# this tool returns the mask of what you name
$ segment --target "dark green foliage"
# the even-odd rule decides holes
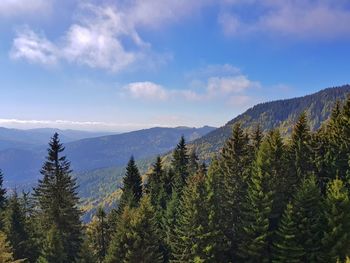
[[[320,262],[322,232],[323,226],[322,217],[321,198],[320,191],[316,183],[316,180],[314,176],[310,176],[302,181],[299,189],[296,194],[293,202],[294,212],[294,220],[297,225],[296,237],[299,245],[303,248],[304,253],[302,262]]]
[[[26,217],[25,210],[16,192],[8,199],[8,205],[5,211],[4,218],[4,230],[13,249],[13,255],[15,259],[25,259],[23,258],[34,260],[35,255],[33,255],[35,248],[33,242],[31,239],[30,227],[28,224]]]
[[[299,117],[298,121],[294,127],[292,132],[290,149],[289,156],[290,165],[289,182],[289,188],[294,191],[293,188],[295,189],[300,183],[312,170],[311,151],[311,146],[310,144],[311,140],[311,136],[310,129],[308,125],[307,117],[304,111]]]
[[[44,242],[41,255],[38,260],[38,263],[53,263],[51,262],[60,263],[64,263],[69,262],[67,253],[63,243],[64,238],[59,229],[54,225],[53,224],[51,228],[46,234],[46,238]]]
[[[142,179],[140,175],[139,171],[135,163],[135,161],[133,157],[131,157],[127,165],[125,177],[123,179],[123,193],[120,199],[120,202],[118,208],[119,213],[122,213],[122,211],[126,206],[135,207],[137,206],[142,196]]]
[[[51,235],[50,237],[51,247],[46,248],[50,254],[50,250],[57,246],[62,250],[62,260],[67,260],[73,263],[80,249],[82,225],[80,219],[81,213],[78,207],[79,197],[78,199],[76,180],[71,177],[70,163],[67,161],[65,156],[60,156],[65,149],[60,142],[57,132],[52,138],[49,144],[48,155],[41,171],[43,178],[39,182],[34,194],[37,204],[37,214],[39,221],[40,228],[43,234],[50,231]]]
[[[249,140],[239,124],[235,124],[232,135],[227,141],[222,151],[219,165],[221,169],[223,183],[221,192],[222,198],[221,208],[225,216],[222,225],[222,230],[230,245],[230,252],[235,253],[237,246],[237,241],[239,234],[240,223],[241,219],[244,197],[246,193],[247,185],[246,179],[250,171],[250,167],[252,160],[252,153],[249,144]]]
[[[92,247],[94,248],[93,251],[93,255],[97,262],[103,262],[107,252],[110,230],[109,232],[109,227],[107,221],[107,216],[103,208],[99,207],[95,216],[92,221],[89,225],[87,231],[88,237]]]
[[[146,195],[141,199],[139,208],[133,208],[125,207],[116,230],[115,234],[112,239],[105,262],[110,263],[126,262],[133,263],[152,263],[163,262],[163,257],[161,253],[159,237],[157,231],[154,215],[154,210],[151,205],[150,198]]]
[[[3,180],[4,180],[2,171],[0,169],[0,212],[4,210],[6,202],[6,190],[7,189],[3,188]]]
[[[170,262],[219,262],[218,253],[218,245],[221,240],[215,229],[210,228],[209,216],[208,195],[205,180],[205,171],[204,167],[201,167],[197,174],[190,176],[187,186],[185,188],[180,202],[178,219],[175,226],[174,234],[175,234],[170,243],[172,255]]]
[[[286,208],[279,224],[278,231],[277,229],[275,240],[273,244],[272,262],[289,263],[297,263],[302,262],[302,258],[304,254],[303,247],[300,245],[296,236],[298,230],[297,223],[295,220],[295,212],[291,203],[289,203]]]
[[[184,136],[182,136],[180,140],[173,153],[172,166],[172,167],[174,174],[174,189],[180,193],[181,193],[182,189],[186,183],[186,180],[189,175],[189,157],[187,152],[187,148]]]
[[[273,198],[277,189],[273,187],[274,176],[273,171],[270,170],[271,161],[269,140],[265,140],[262,144],[258,153],[256,162],[250,179],[248,185],[248,190],[245,196],[244,205],[241,210],[243,215],[240,228],[239,251],[239,257],[245,262],[269,262],[269,241],[268,243],[270,233],[269,231],[271,222],[270,221],[273,209]]]
[[[323,246],[322,249],[324,255],[323,262],[334,262],[338,259],[345,262],[346,256],[350,254],[350,208],[349,193],[343,182],[339,179],[335,179],[328,186],[324,212],[326,221],[326,224],[322,241]]]

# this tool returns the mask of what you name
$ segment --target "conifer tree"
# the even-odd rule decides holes
[[[273,178],[269,166],[271,162],[269,154],[269,144],[268,140],[265,140],[260,147],[251,177],[248,186],[248,191],[246,196],[245,205],[241,211],[243,215],[242,217],[241,230],[238,250],[238,254],[242,261],[247,262],[269,262],[269,237],[271,234],[269,231],[270,227],[270,220],[273,209],[273,199],[276,189],[272,187],[271,183]]]
[[[298,231],[297,226],[297,222],[295,222],[295,216],[292,204],[290,202],[286,208],[279,224],[278,230],[277,230],[272,250],[272,262],[277,263],[297,263],[302,262],[302,258],[304,254],[303,248],[300,245],[297,239],[296,235]]]
[[[187,147],[184,136],[182,136],[173,153],[172,166],[172,167],[174,174],[174,187],[180,194],[186,182],[186,180],[189,175],[189,157],[187,151]]]
[[[23,260],[14,260],[12,250],[12,248],[10,244],[7,240],[7,239],[6,235],[2,232],[0,230],[0,262],[3,263],[15,263],[26,262]]]
[[[0,231],[2,230],[3,226],[3,213],[5,209],[6,203],[6,190],[3,186],[3,180],[4,180],[2,171],[0,169]]]
[[[77,258],[76,263],[94,263],[98,262],[96,257],[95,257],[93,253],[93,249],[91,247],[90,241],[88,237],[86,236],[82,239],[84,240],[81,246],[80,251],[78,255],[78,260]]]
[[[163,262],[163,257],[160,250],[160,244],[154,214],[154,210],[151,204],[149,196],[146,195],[141,199],[139,208],[132,208],[126,207],[122,214],[114,236],[111,242],[105,262],[110,263],[126,262],[133,263],[152,263]]]
[[[345,257],[350,254],[350,208],[349,193],[344,184],[340,179],[335,179],[328,185],[327,194],[325,202],[325,208],[324,212],[325,214],[326,226],[324,232],[324,236],[322,240],[324,257],[324,262],[335,262],[337,258],[343,261],[347,258]]]
[[[289,155],[290,161],[290,172],[288,180],[289,182],[289,188],[292,190],[296,188],[300,183],[304,177],[305,177],[312,171],[311,152],[311,144],[310,146],[311,139],[311,135],[306,114],[304,111],[300,116],[296,124],[293,129],[292,134],[292,139],[290,147],[290,151]]]
[[[65,248],[63,242],[64,238],[60,230],[54,225],[52,225],[51,229],[48,231],[43,247],[41,254],[38,260],[38,263],[51,263],[53,262],[58,263],[75,262],[73,261],[68,260],[68,256]],[[78,251],[77,255],[80,252]]]
[[[4,179],[2,171],[0,169],[0,213],[2,210],[3,212],[5,207],[6,201],[6,190],[7,189],[3,188],[3,183]],[[0,226],[1,228],[1,223]]]
[[[199,162],[198,164],[199,159],[196,153],[196,151],[197,150],[193,149],[190,151],[189,158],[189,165],[188,163],[189,174],[192,175],[196,173],[198,171],[199,167]]]
[[[15,259],[19,259],[28,258],[29,260],[33,248],[30,242],[30,236],[28,232],[28,229],[24,211],[16,192],[9,198],[8,205],[5,212],[4,219],[4,230],[13,249],[13,254]]]
[[[258,150],[263,139],[263,133],[260,125],[257,125],[253,131],[252,135],[251,136],[252,144],[254,152],[257,153]]]
[[[221,154],[220,162],[223,184],[222,197],[223,195],[222,206],[223,214],[225,215],[225,219],[222,223],[222,230],[230,245],[230,250],[232,254],[237,250],[238,236],[238,229],[240,228],[241,214],[244,196],[245,196],[247,187],[246,178],[250,172],[250,167],[252,160],[252,156],[248,138],[242,129],[240,124],[238,123],[234,125],[232,135],[226,142]]]
[[[107,252],[108,244],[109,236],[108,238],[109,232],[109,230],[107,222],[107,216],[103,208],[99,207],[97,210],[96,214],[93,218],[92,222],[88,225],[87,232],[89,240],[94,249],[93,253],[95,257],[97,262],[103,262]]]
[[[166,205],[166,195],[164,183],[165,179],[165,172],[162,167],[162,161],[160,156],[158,156],[155,163],[153,164],[151,173],[149,174],[147,183],[146,188],[147,193],[150,195],[152,205],[157,209],[164,209]]]
[[[139,200],[141,199],[142,195],[142,180],[141,176],[137,167],[133,156],[132,156],[129,161],[126,168],[126,173],[123,179],[123,189],[122,187],[123,192],[121,196],[118,208],[118,213],[122,213],[123,210],[125,206],[135,207],[138,206]]]
[[[208,232],[212,233],[212,236],[210,242],[213,247],[214,256],[218,262],[229,262],[233,259],[230,257],[231,251],[229,251],[230,247],[229,241],[224,234],[225,229],[221,227],[223,226],[226,219],[226,216],[222,208],[223,202],[223,185],[224,181],[222,172],[220,168],[218,159],[216,157],[211,163],[208,170],[208,173],[205,179],[206,190],[207,198],[206,196],[208,215]]]
[[[220,239],[215,230],[209,228],[209,219],[208,198],[205,180],[205,167],[201,166],[197,174],[190,176],[188,183],[183,192],[179,209],[179,217],[176,223],[174,239],[170,241],[172,254],[170,262],[218,262],[218,255],[217,251]]]
[[[43,234],[51,231],[50,242],[56,246],[56,240],[59,244],[59,248],[63,247],[61,252],[66,256],[61,259],[70,262],[74,262],[80,249],[82,228],[80,219],[81,213],[78,207],[79,197],[78,199],[76,179],[73,179],[71,175],[70,163],[62,153],[65,149],[60,142],[58,134],[56,132],[49,143],[48,155],[41,171],[43,179],[39,180],[38,186],[34,190],[34,195],[37,205],[37,215],[39,219],[39,224]]]
[[[297,225],[296,237],[299,245],[303,248],[304,256],[303,254],[302,262],[319,262],[320,258],[322,233],[323,222],[322,224],[321,199],[320,191],[316,183],[315,176],[310,176],[303,179],[293,201],[294,215],[294,220]]]

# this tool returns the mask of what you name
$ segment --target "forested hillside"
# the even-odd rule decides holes
[[[72,167],[80,181],[81,185],[85,185],[84,180],[92,180],[84,177],[87,171],[94,171],[101,168],[121,168],[132,154],[139,159],[153,157],[154,155],[166,153],[174,147],[179,137],[183,135],[190,141],[198,138],[215,129],[215,128],[207,126],[201,128],[178,127],[176,128],[165,128],[159,127],[137,131],[70,141],[80,136],[90,136],[94,134],[98,135],[100,133],[89,133],[69,130],[63,131],[63,142],[65,142],[66,152],[72,163]],[[55,130],[50,129],[28,130],[0,129],[0,166],[8,176],[6,180],[6,185],[21,187],[27,185],[31,186],[40,176],[39,172],[41,164],[44,159],[47,146],[43,144],[43,140],[47,141],[50,137],[46,132]],[[5,143],[2,144],[4,148],[1,150],[1,140]],[[101,181],[100,177],[97,181]]]
[[[194,141],[192,145],[195,147],[200,158],[207,160],[211,158],[213,153],[217,152],[223,145],[225,141],[230,135],[234,124],[240,122],[243,128],[247,128],[251,129],[260,124],[262,131],[267,131],[278,127],[283,136],[291,133],[292,128],[301,112],[305,111],[308,117],[311,131],[313,131],[319,128],[322,122],[326,120],[329,116],[332,108],[337,100],[344,101],[347,96],[350,92],[350,85],[345,85],[340,87],[328,88],[307,96],[295,98],[262,103],[255,106],[228,122],[223,126]]]
[[[172,154],[170,168],[165,168],[160,157],[155,160],[147,181],[143,181],[133,156],[128,160],[118,207],[107,213],[102,206],[98,208],[92,221],[86,225],[82,224],[76,180],[71,175],[70,163],[64,154],[64,148],[57,133],[51,139],[46,159],[41,170],[42,177],[38,182],[32,194],[12,192],[7,195],[3,185],[4,174],[0,173],[0,262],[23,262],[57,263],[76,262],[95,263],[142,262],[146,263],[167,262],[348,262],[350,253],[350,161],[350,98],[343,104],[337,103],[332,110],[330,119],[313,132],[305,112],[301,113],[292,129],[290,139],[284,141],[279,129],[274,129],[263,134],[261,129],[245,130],[241,124],[235,124],[232,132],[219,154],[209,165],[199,163],[196,155],[189,151],[185,139],[181,138]]]
[[[331,113],[333,107],[337,101],[344,101],[350,92],[350,85],[345,86],[325,89],[317,93],[298,98],[263,103],[255,106],[230,121],[222,127],[212,131],[200,138],[189,143],[188,147],[191,151],[195,151],[200,161],[208,161],[220,151],[226,141],[232,133],[232,129],[235,124],[240,123],[243,129],[247,129],[251,131],[258,125],[260,125],[261,132],[266,132],[271,129],[278,127],[282,137],[288,137],[300,114],[304,111],[308,118],[311,131],[314,131],[320,127],[321,123],[328,119]],[[87,172],[78,177],[82,185],[84,190],[81,195],[84,201],[83,206],[86,212],[85,220],[89,220],[90,216],[96,209],[96,204],[102,204],[107,208],[115,206],[116,198],[120,196],[120,189],[115,190],[115,186],[119,187],[124,173],[124,169],[117,167],[112,168],[105,168]],[[142,173],[145,173],[157,156],[152,157],[138,161],[139,167]],[[170,152],[164,156],[164,166],[168,167],[171,163],[172,155]],[[104,179],[99,181],[99,177]],[[112,183],[117,181],[118,184]]]

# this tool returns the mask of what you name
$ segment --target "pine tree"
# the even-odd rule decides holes
[[[20,203],[19,199],[15,191],[14,194],[9,198],[8,205],[5,212],[4,219],[4,230],[13,249],[13,254],[15,259],[30,258],[33,247],[30,241],[30,236],[28,232],[28,228],[27,224],[24,210]]]
[[[2,171],[0,169],[0,212],[3,211],[4,211],[6,203],[6,190],[7,189],[3,188],[3,181],[4,179]],[[0,226],[1,228],[1,223]]]
[[[115,234],[110,245],[105,262],[110,263],[126,262],[133,263],[152,263],[163,262],[163,257],[160,251],[160,244],[154,214],[154,210],[151,204],[149,196],[146,195],[141,199],[139,208],[132,208],[126,207],[121,217]]]
[[[304,253],[303,249],[298,242],[296,235],[298,230],[297,227],[297,222],[295,222],[295,214],[293,207],[291,203],[289,203],[286,208],[283,215],[278,228],[273,246],[272,262],[277,263],[297,263],[302,262],[302,260]]]
[[[240,123],[234,125],[232,135],[226,142],[221,154],[220,162],[223,184],[222,197],[223,195],[222,206],[223,213],[225,217],[222,223],[222,230],[230,245],[229,251],[233,254],[237,249],[237,245],[239,237],[238,234],[238,229],[240,229],[241,214],[244,197],[246,194],[247,184],[246,179],[250,171],[250,166],[252,161],[251,156],[252,158],[251,150],[249,146],[249,139],[242,129]],[[233,258],[234,254],[229,257]]]
[[[297,226],[296,238],[298,243],[303,249],[304,254],[302,262],[319,262],[320,260],[322,229],[323,224],[322,220],[321,203],[321,198],[320,191],[316,183],[316,180],[314,176],[309,176],[302,181],[300,186],[292,203],[295,211],[294,220],[296,222]]]
[[[312,171],[311,152],[311,144],[310,146],[311,139],[311,135],[306,114],[304,111],[300,116],[296,124],[293,129],[292,134],[292,139],[290,147],[290,151],[289,155],[290,161],[290,172],[288,180],[290,185],[289,187],[291,190],[290,195],[300,183],[304,177],[308,175]]]
[[[173,153],[172,166],[172,167],[174,174],[174,186],[176,190],[180,193],[181,193],[182,190],[186,183],[187,178],[189,175],[189,157],[187,152],[187,148],[184,136],[182,136]]]
[[[247,262],[269,262],[269,240],[271,224],[270,220],[273,209],[273,198],[275,194],[275,190],[271,184],[273,177],[270,169],[271,161],[269,154],[269,141],[265,140],[262,144],[258,153],[257,158],[248,186],[248,190],[244,204],[241,211],[243,215],[242,218],[240,239],[239,241],[238,254],[242,261]]]
[[[231,262],[230,251],[229,252],[230,246],[229,241],[224,234],[225,228],[222,227],[224,222],[226,221],[226,216],[222,208],[223,202],[223,185],[224,181],[222,172],[219,165],[219,161],[215,157],[212,161],[209,167],[207,175],[205,179],[206,190],[207,198],[206,196],[208,215],[208,232],[212,233],[210,243],[213,248],[213,253],[218,262]]]
[[[107,216],[103,208],[99,207],[97,210],[96,214],[93,218],[92,222],[89,223],[87,230],[88,238],[92,245],[94,249],[93,253],[96,259],[97,259],[96,262],[103,262],[107,252],[109,237],[108,238],[109,232],[109,230],[107,222]]]
[[[194,174],[198,171],[199,167],[199,159],[196,153],[196,150],[194,149],[193,148],[190,152],[189,157],[189,161],[188,165],[189,175],[193,175]]]
[[[132,156],[129,161],[126,168],[126,173],[123,179],[123,192],[121,197],[120,200],[118,208],[118,213],[122,213],[123,209],[127,206],[134,207],[138,206],[139,200],[141,199],[142,195],[142,179],[140,175],[139,171],[135,163],[134,157]]]
[[[38,260],[38,263],[50,263],[54,262],[56,263],[60,263],[73,262],[68,260],[68,256],[65,250],[63,242],[64,238],[60,230],[54,225],[52,225],[51,229],[48,231],[43,247],[41,255]]]
[[[172,254],[170,262],[218,262],[218,255],[217,251],[220,239],[216,232],[209,228],[209,220],[208,197],[205,179],[206,172],[204,167],[202,165],[197,174],[190,176],[187,185],[184,189],[179,209],[179,217],[176,223],[174,239],[171,240],[171,248]]]
[[[335,178],[329,185],[327,190],[327,194],[325,202],[325,210],[324,210],[326,222],[326,227],[324,232],[324,236],[322,240],[324,257],[324,262],[335,262],[338,257],[342,261],[346,260],[346,256],[350,254],[350,206],[349,195],[348,191],[341,180]]]
[[[15,263],[26,262],[23,260],[14,260],[12,250],[12,248],[10,244],[7,240],[6,235],[2,232],[0,230],[0,262],[3,263]]]
[[[70,162],[66,160],[66,157],[62,155],[64,148],[60,142],[58,134],[56,132],[49,143],[48,155],[41,171],[43,179],[39,180],[39,184],[34,190],[34,195],[38,209],[37,214],[40,226],[43,235],[51,231],[52,242],[56,241],[58,234],[63,247],[63,253],[67,256],[66,260],[73,263],[80,249],[82,228],[80,219],[81,213],[78,207],[79,200],[77,192],[77,188],[76,179],[73,179],[71,175]]]
[[[97,262],[97,258],[95,257],[93,253],[93,248],[92,250],[91,245],[87,236],[86,236],[82,239],[84,240],[81,246],[81,247],[80,251],[78,255],[78,260],[77,258],[76,263],[95,263]]]
[[[6,205],[6,190],[7,189],[3,188],[3,180],[4,180],[2,171],[0,169],[0,232],[3,228],[3,213],[5,209]]]

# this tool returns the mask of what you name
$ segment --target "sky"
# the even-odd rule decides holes
[[[184,126],[199,127],[204,125],[221,126],[253,105],[262,102],[306,95],[328,87],[338,86],[349,83],[350,63],[350,2],[346,0],[30,0],[0,0],[0,126],[25,129],[39,127],[55,127],[65,129],[112,131],[126,131],[157,126]]]

